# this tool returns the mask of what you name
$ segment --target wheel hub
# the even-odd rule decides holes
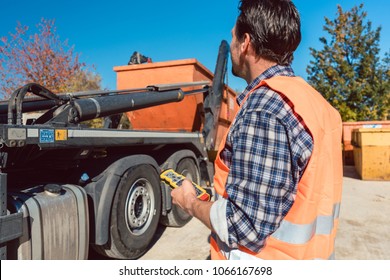
[[[150,222],[152,216],[151,213],[154,206],[152,204],[152,199],[153,193],[151,185],[146,179],[138,179],[133,185],[130,189],[127,200],[126,207],[127,211],[126,215],[128,225],[130,230],[135,234],[142,234],[146,230],[147,226]]]

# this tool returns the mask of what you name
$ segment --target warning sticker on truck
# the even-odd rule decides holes
[[[55,132],[55,140],[58,141],[63,141],[67,140],[67,130],[65,129],[56,129]]]
[[[39,142],[42,143],[54,143],[55,138],[54,135],[54,129],[40,129],[39,136]]]

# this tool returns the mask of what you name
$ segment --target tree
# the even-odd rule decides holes
[[[29,28],[18,23],[15,33],[10,33],[8,37],[2,37],[0,40],[0,96],[7,97],[16,89],[30,82],[34,82],[42,85],[56,93],[100,89],[101,77],[87,68],[85,63],[79,61],[79,54],[75,53],[73,47],[69,47],[67,40],[61,41],[59,37],[56,33],[55,21],[43,19],[36,25],[38,33],[29,32]]]
[[[363,11],[363,4],[346,12],[338,5],[337,18],[333,21],[325,17],[326,24],[323,29],[330,34],[329,39],[321,36],[320,41],[323,45],[323,49],[318,51],[313,48],[309,48],[314,59],[307,68],[308,80],[341,114],[343,121],[384,120],[389,118],[390,104],[390,82],[389,53],[385,53],[385,58],[381,61],[379,55],[380,50],[379,45],[381,26],[372,31],[372,23],[366,20],[367,13]]]

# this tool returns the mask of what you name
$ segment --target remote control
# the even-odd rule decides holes
[[[168,169],[161,173],[160,178],[166,182],[171,188],[175,188],[180,187],[183,181],[186,177],[178,173],[172,169]],[[190,180],[196,191],[197,197],[199,199],[203,201],[210,201],[211,196],[210,195],[206,190]]]

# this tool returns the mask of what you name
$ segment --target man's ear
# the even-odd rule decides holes
[[[244,34],[244,39],[241,43],[241,53],[244,53],[247,54],[251,47],[251,39],[249,34],[247,33]]]

